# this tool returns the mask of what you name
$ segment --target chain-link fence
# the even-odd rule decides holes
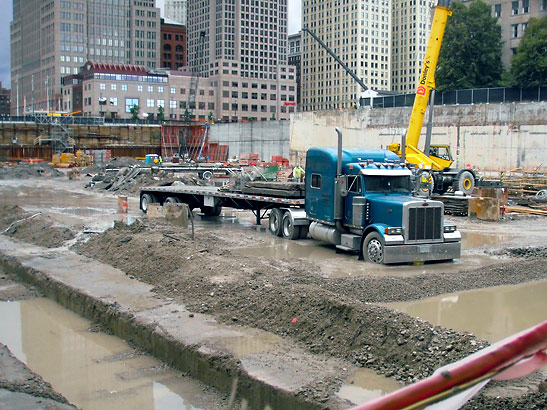
[[[485,88],[448,91],[435,93],[435,105],[460,105],[499,103],[522,102],[532,102],[547,101],[547,87],[514,88],[507,88],[499,87],[497,88]],[[378,108],[413,106],[415,93],[390,96],[376,97],[372,99],[372,108]],[[371,106],[371,98],[361,98],[360,103],[361,106]]]

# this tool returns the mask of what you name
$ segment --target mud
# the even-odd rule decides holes
[[[262,234],[249,231],[224,238],[220,232],[197,231],[195,241],[190,240],[189,232],[159,223],[140,222],[131,226],[121,224],[77,247],[81,253],[117,267],[137,279],[153,284],[158,293],[184,303],[192,311],[213,314],[223,322],[260,328],[297,341],[314,353],[325,353],[348,360],[360,366],[373,368],[379,373],[406,383],[428,376],[439,366],[455,361],[488,344],[470,334],[452,331],[371,303],[417,299],[457,290],[491,286],[547,278],[543,258],[513,261],[481,269],[453,274],[433,274],[411,277],[325,278],[320,276],[318,266],[307,261],[235,255],[233,249],[235,244],[252,243]]]
[[[30,164],[22,164],[10,166],[3,165],[5,166],[0,165],[0,180],[7,179],[22,179],[39,177],[46,178],[54,178],[63,177],[65,174],[46,163]]]
[[[0,233],[4,234],[13,238],[48,248],[55,248],[59,247],[66,241],[74,239],[75,233],[68,227],[61,226],[49,216],[40,213],[30,214],[17,205],[9,206],[2,206],[0,210]]]
[[[195,240],[191,240],[190,231],[144,219],[128,226],[118,221],[112,229],[76,245],[74,249],[87,256],[119,268],[131,277],[152,284],[159,295],[183,303],[191,312],[212,314],[221,322],[244,327],[250,326],[271,332],[313,353],[324,354],[347,360],[360,367],[366,367],[402,383],[408,383],[430,375],[436,368],[464,357],[489,344],[466,331],[460,333],[372,303],[409,301],[458,291],[547,279],[545,260],[544,234],[540,232],[531,241],[507,234],[507,238],[517,246],[505,250],[498,241],[488,244],[480,253],[502,255],[505,259],[491,265],[447,273],[443,263],[426,273],[411,276],[399,275],[399,267],[390,268],[391,273],[378,276],[372,273],[358,277],[324,277],[320,263],[309,260],[264,256],[262,252],[239,254],[237,248],[246,247],[251,248],[264,243],[268,234],[248,229],[212,229],[206,224],[197,227]],[[516,394],[506,399],[508,408],[525,408],[544,403],[544,393],[537,390],[538,382],[523,395]],[[333,383],[301,394],[319,401],[340,391],[341,383]],[[490,408],[497,399],[484,394],[470,404],[471,408]],[[501,223],[500,233],[521,229],[516,220]],[[499,225],[486,225],[478,223],[476,229],[492,228]]]
[[[0,343],[0,407],[5,408],[24,408],[65,410],[77,408],[68,403],[67,399],[53,389],[50,383],[46,382],[38,375],[33,372],[15,357],[6,346]]]

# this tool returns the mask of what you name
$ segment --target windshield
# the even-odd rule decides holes
[[[411,187],[410,176],[393,176],[379,175],[377,176],[365,176],[365,191],[371,193],[371,192],[392,193],[398,193],[411,194]]]

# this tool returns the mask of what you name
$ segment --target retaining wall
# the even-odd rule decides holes
[[[436,106],[434,110],[434,125],[432,135],[432,143],[449,143],[452,149],[456,167],[464,167],[470,165],[484,171],[507,171],[515,169],[547,171],[547,103],[539,103],[463,105],[455,106]],[[355,110],[311,112],[297,113],[291,118],[290,141],[290,162],[302,161],[308,148],[312,146],[335,146],[337,141],[335,127],[339,127],[343,133],[345,147],[356,146],[371,148],[386,148],[390,143],[400,142],[401,136],[407,127],[411,112],[411,107],[394,107],[396,108],[374,109],[366,108]],[[419,147],[423,149],[425,137],[425,121]]]

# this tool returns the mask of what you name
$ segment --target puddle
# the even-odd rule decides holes
[[[508,246],[515,238],[515,236],[510,234],[493,234],[481,232],[467,231],[462,231],[462,251],[469,251],[477,248],[481,250],[486,249],[491,249],[492,247],[496,247]]]
[[[547,320],[547,280],[516,285],[494,287],[451,294],[447,294],[412,302],[401,302],[382,304],[388,307],[422,319],[434,324],[464,332],[470,332],[481,338],[493,343]]]
[[[354,375],[347,380],[337,393],[338,396],[351,402],[356,405],[383,396],[388,393],[392,392],[402,387],[396,381],[377,374],[373,371],[368,369],[359,369]]]
[[[501,261],[501,257],[463,252],[462,258],[449,262],[443,262],[419,264],[379,265],[359,261],[356,254],[344,253],[337,253],[334,246],[321,243],[312,239],[295,241],[274,237],[265,231],[265,240],[261,247],[240,248],[233,250],[240,255],[258,257],[269,257],[277,259],[303,259],[318,265],[323,276],[331,278],[374,276],[414,276],[422,274],[445,272],[452,273],[468,269],[474,269]]]
[[[216,409],[220,405],[212,393],[205,393],[203,386],[192,380],[184,379],[175,371],[167,368],[154,358],[136,353],[122,340],[114,336],[89,331],[90,322],[61,307],[49,299],[41,298],[17,302],[0,302],[0,342],[8,346],[16,357],[41,376],[78,408],[91,409],[193,409]]]

